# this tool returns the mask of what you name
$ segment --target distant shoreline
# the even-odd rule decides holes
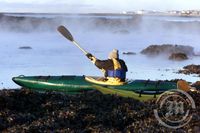
[[[1,14],[4,15],[67,15],[71,16],[72,15],[87,16],[93,15],[96,16],[163,16],[178,17],[200,17],[200,15],[185,15],[175,14],[159,13],[151,13],[143,14],[127,13],[27,13],[29,12],[25,13],[26,12],[22,13],[24,12],[17,13],[11,12],[0,12],[0,16]]]

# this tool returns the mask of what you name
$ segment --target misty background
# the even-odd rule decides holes
[[[0,3],[0,12],[10,12],[14,13],[18,12],[25,13],[34,13],[32,12],[39,13],[114,13],[112,12],[119,13],[124,11],[143,10],[156,10],[160,11],[173,10],[196,10],[200,9],[200,1],[198,0],[164,0],[166,1],[160,0],[108,0],[91,0],[59,0],[60,1],[54,0],[30,0],[26,1],[22,0],[1,0]]]
[[[143,16],[137,15],[105,14],[87,14],[83,15],[77,14],[35,14],[31,13],[27,14],[19,13],[5,13],[0,15],[0,65],[0,84],[1,88],[15,88],[19,87],[12,82],[12,77],[20,75],[30,76],[37,75],[85,75],[102,76],[102,74],[87,58],[79,49],[57,32],[57,28],[60,24],[66,26],[71,32],[77,42],[86,50],[100,59],[107,59],[108,53],[114,48],[119,49],[121,58],[125,60],[128,66],[129,70],[127,74],[127,78],[132,79],[152,79],[150,80],[172,79],[181,78],[193,82],[200,79],[195,75],[190,76],[190,75],[177,74],[176,72],[184,66],[190,64],[199,64],[200,62],[199,57],[189,57],[189,60],[183,61],[171,61],[161,56],[153,58],[140,54],[140,51],[153,44],[169,44],[188,45],[194,47],[195,53],[199,53],[200,49],[199,46],[200,18],[196,17],[161,16]],[[137,55],[129,55],[121,54],[124,52],[135,52]]]

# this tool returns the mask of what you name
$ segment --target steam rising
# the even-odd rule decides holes
[[[191,58],[187,61],[176,63],[159,57],[154,59],[151,59],[138,53],[142,50],[152,44],[166,44],[189,45],[194,47],[194,51],[199,51],[199,45],[200,19],[191,17],[149,16],[113,14],[88,14],[84,15],[66,14],[0,14],[0,54],[1,58],[0,63],[1,75],[0,80],[2,83],[1,88],[13,86],[16,85],[11,81],[11,77],[21,75],[91,75],[98,76],[103,75],[97,69],[79,50],[63,37],[56,30],[59,25],[64,25],[69,29],[77,42],[86,50],[101,59],[106,59],[110,51],[114,48],[119,49],[121,58],[122,58],[126,61],[129,68],[129,71],[127,75],[129,79],[163,79],[186,78],[195,82],[195,77],[185,77],[173,73],[179,68],[192,63],[200,64],[199,57]],[[130,56],[121,54],[123,52],[134,52],[138,54]],[[21,47],[25,48],[30,47],[30,50],[20,49]],[[164,72],[162,71],[166,69],[170,71]]]
[[[133,15],[111,14],[87,14],[83,15],[75,14],[0,14],[0,32],[27,33],[57,33],[56,29],[59,25],[63,25],[70,29],[72,32],[81,36],[84,35],[90,40],[92,35],[96,39],[92,41],[98,42],[100,41],[95,41],[102,37],[101,43],[105,43],[105,39],[107,38],[106,43],[115,43],[117,47],[122,42],[128,44],[131,48],[135,48],[133,52],[138,52],[150,45],[155,44],[163,44],[186,45],[190,45],[196,48],[195,50],[199,51],[198,47],[200,28],[200,18],[192,17],[180,17],[168,16],[164,17],[160,16],[149,16]],[[88,43],[86,39],[87,38],[77,37]],[[127,49],[122,46],[121,45],[120,48]]]
[[[200,31],[200,18],[192,17],[178,17],[168,16],[164,17],[156,16],[127,15],[117,14],[87,14],[83,15],[75,14],[0,14],[0,33],[5,31],[9,32],[30,33],[34,32],[35,33],[39,32],[40,33],[45,32],[54,33],[58,32],[56,30],[59,25],[64,25],[75,33],[79,33],[81,35],[91,34],[95,37],[98,37],[104,34],[107,34],[108,38],[112,40],[113,36],[116,36],[113,42],[117,41],[120,42],[124,40],[127,44],[134,45],[137,49],[137,46],[142,45],[145,47],[152,44],[163,44],[186,45],[190,45],[196,47],[198,43]],[[136,50],[139,51],[139,49]]]
[[[36,14],[38,15],[32,14],[0,14],[0,31],[5,30],[22,32],[45,31],[54,31],[58,25],[65,25],[72,28],[76,29],[89,31],[104,30],[106,31],[120,33],[120,31],[129,33],[130,32],[149,32],[153,33],[166,32],[170,32],[170,34],[177,33],[187,33],[185,34],[194,33],[200,33],[200,19],[198,18],[175,17],[167,17],[163,19],[160,17],[153,16],[153,17],[149,16],[129,15],[110,15],[106,16],[98,15],[73,15],[67,14],[69,15],[55,14]]]

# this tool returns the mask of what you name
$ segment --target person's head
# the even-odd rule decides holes
[[[114,59],[112,58],[117,59],[119,58],[118,50],[117,49],[114,49],[109,53],[108,58],[110,59]]]

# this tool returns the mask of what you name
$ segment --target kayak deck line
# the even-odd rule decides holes
[[[22,82],[26,83],[37,84],[52,86],[53,88],[53,86],[60,87],[65,87],[68,88],[66,87],[72,88],[70,87],[76,88],[80,88],[80,85],[73,85],[61,83],[57,84],[59,83],[53,83],[45,81],[37,80],[22,79],[16,79],[19,77],[13,77],[12,80],[16,83],[18,84],[18,82]],[[81,85],[81,88],[89,88],[92,86],[88,85]],[[46,77],[45,75],[44,77]]]

